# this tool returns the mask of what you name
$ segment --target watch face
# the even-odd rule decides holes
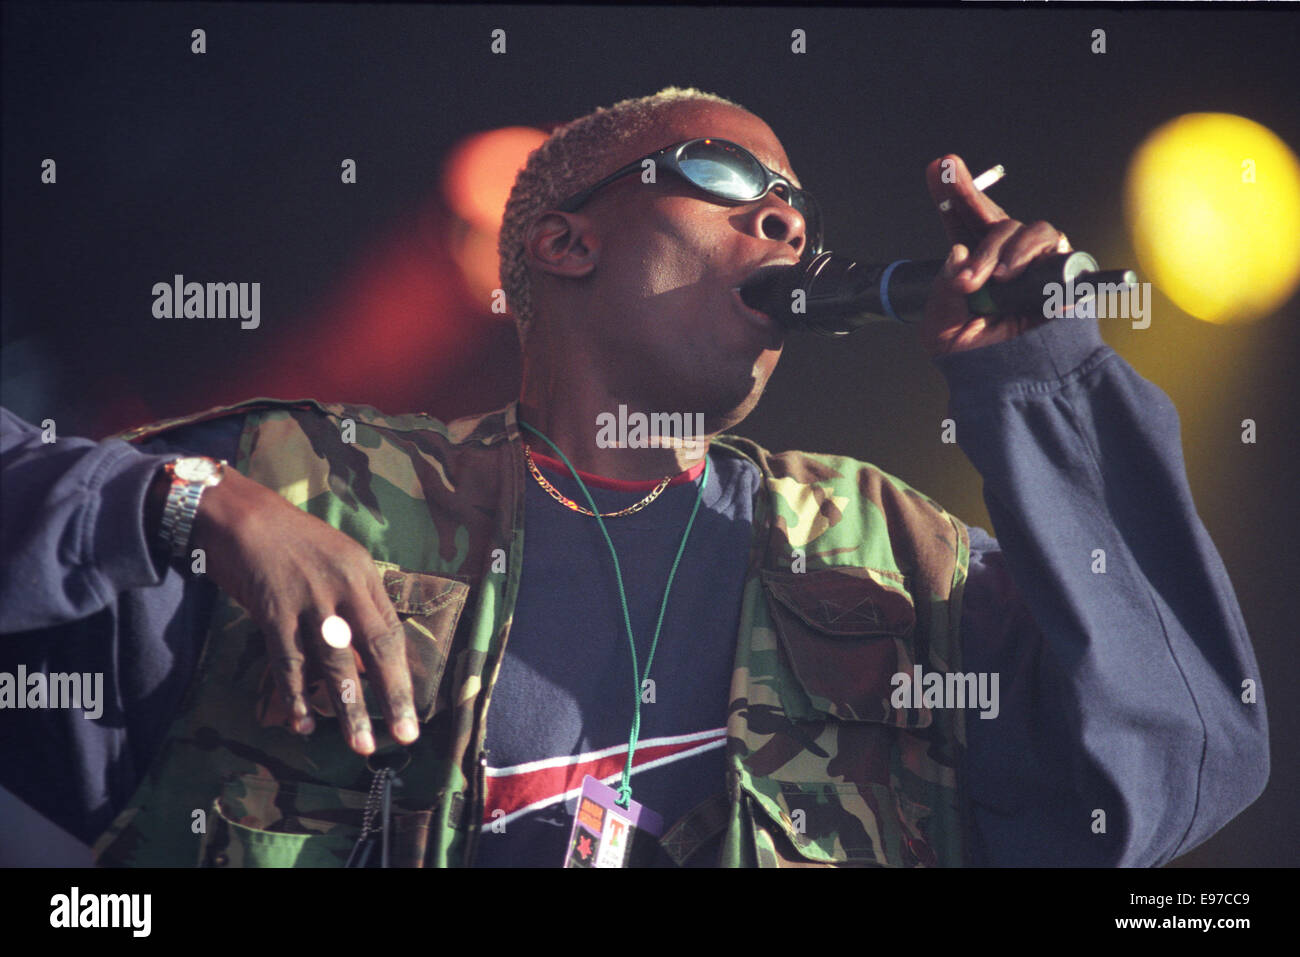
[[[174,463],[173,472],[176,477],[188,482],[204,482],[217,475],[219,468],[218,463],[205,458],[189,457],[179,459]]]

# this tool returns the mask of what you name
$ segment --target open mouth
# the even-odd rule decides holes
[[[767,313],[753,307],[746,302],[740,287],[733,287],[732,291],[732,296],[738,305],[741,311],[753,318],[766,324],[775,324],[775,322]]]
[[[800,274],[798,264],[782,264],[778,263],[759,268],[737,287],[738,295],[747,309],[761,314],[771,319],[788,308],[790,294],[797,284]]]

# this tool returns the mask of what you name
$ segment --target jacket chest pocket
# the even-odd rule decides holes
[[[748,794],[757,861],[772,866],[911,866],[938,863],[926,833],[934,800],[944,799],[948,781],[929,753],[941,731],[931,710],[897,694],[900,674],[911,676],[924,655],[916,649],[917,615],[909,593],[884,585],[864,569],[846,568],[795,573],[765,570],[761,574],[775,647],[752,655],[740,787]]]
[[[786,661],[796,680],[782,697],[790,718],[817,720],[830,716],[846,722],[870,722],[898,727],[929,727],[933,714],[924,707],[894,706],[894,675],[913,673],[916,614],[909,594],[880,585],[861,568],[795,573],[765,570],[762,574],[774,626]]]
[[[456,630],[469,594],[469,584],[455,579],[407,571],[389,563],[375,562],[381,572],[385,589],[403,625],[406,639],[407,661],[411,676],[414,702],[418,718],[422,723],[448,708],[450,692],[444,685],[443,679]],[[367,684],[366,699],[371,717],[383,717],[376,697]]]
[[[443,682],[457,627],[469,595],[470,586],[465,582],[446,577],[406,570],[390,563],[374,561],[381,574],[385,590],[403,627],[407,663],[412,683],[413,698],[418,720],[423,724],[449,709],[451,692]],[[259,713],[264,725],[281,725],[288,719],[288,713],[275,690],[274,682],[268,668],[261,681]],[[335,708],[324,679],[309,682],[308,697],[313,710],[326,717],[335,717]],[[377,692],[372,686],[358,655],[358,669],[368,713],[372,719],[383,719],[384,715]]]

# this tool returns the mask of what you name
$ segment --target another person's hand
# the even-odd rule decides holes
[[[1007,341],[1050,320],[1041,315],[970,316],[964,298],[990,281],[1003,282],[1018,276],[1033,262],[1043,256],[1072,250],[1065,235],[1043,220],[1027,225],[1011,218],[992,199],[975,188],[970,172],[961,157],[951,154],[932,161],[926,170],[927,185],[936,205],[947,198],[952,200],[949,210],[939,212],[952,247],[943,271],[935,281],[920,329],[922,344],[932,358]],[[944,182],[944,169],[951,169],[953,182]]]
[[[305,688],[313,673],[323,676],[346,739],[353,750],[366,756],[376,749],[358,673],[356,651],[379,697],[393,737],[407,745],[419,736],[402,625],[384,589],[380,573],[363,546],[328,524],[292,506],[277,494],[228,467],[220,484],[205,491],[194,524],[191,545],[204,550],[208,577],[243,607],[264,634],[272,671],[296,732],[308,735],[315,727]],[[342,617],[351,627],[352,645],[338,650],[325,643],[320,624],[332,614]]]

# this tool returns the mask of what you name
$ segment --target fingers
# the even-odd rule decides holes
[[[366,665],[367,675],[378,693],[387,723],[395,739],[404,745],[413,742],[418,736],[418,725],[414,704],[410,669],[407,662],[405,632],[377,573],[372,576],[368,593],[353,611],[361,639],[356,643]]]
[[[405,630],[376,577],[378,593],[370,592],[341,607],[335,615],[304,614],[294,628],[279,627],[268,651],[277,687],[289,707],[293,731],[310,735],[315,725],[305,691],[305,665],[310,657],[312,672],[323,678],[343,734],[351,749],[365,756],[375,751],[375,739],[359,674],[365,673],[372,682],[393,737],[404,746],[417,740],[419,732],[405,647]],[[348,622],[354,641],[334,646],[326,640],[330,630],[321,626],[331,620]]]
[[[366,756],[376,749],[360,674],[371,680],[392,735],[403,745],[419,736],[410,675],[407,666],[404,631],[367,549],[317,517],[303,513],[274,492],[236,474],[217,488],[231,487],[226,498],[205,499],[209,573],[216,584],[247,612],[265,637],[267,657],[278,695],[286,706],[292,731],[309,735],[315,726],[307,689],[322,676],[349,747]]]
[[[372,730],[357,666],[357,660],[351,647],[333,648],[326,644],[321,634],[321,624],[329,615],[319,613],[307,613],[300,617],[300,635],[312,659],[313,669],[322,675],[342,732],[350,747],[359,754],[369,755],[375,748]]]
[[[965,245],[959,243],[953,245],[932,291],[932,298],[937,297],[940,305],[944,307],[944,311],[952,311],[953,306],[964,305],[965,290],[956,282],[957,276],[969,267],[971,260],[971,253]]]
[[[970,254],[969,249],[964,245],[959,243],[953,245],[941,271],[942,280],[947,281],[952,279],[969,264]]]
[[[931,162],[926,171],[927,187],[936,206],[945,200],[951,200],[950,208],[938,211],[950,242],[975,246],[990,225],[1009,218],[1006,212],[986,194],[975,188],[971,173],[960,156],[949,154]]]
[[[958,280],[968,292],[978,289],[991,277],[997,280],[1011,279],[1023,272],[1034,259],[1045,253],[1072,251],[1068,239],[1048,223],[1040,221],[1027,226],[1008,217],[1005,211],[986,194],[976,189],[970,171],[960,156],[949,154],[931,162],[926,170],[927,186],[936,205],[950,200],[950,208],[939,212],[951,243],[973,247],[975,251],[967,268],[970,275],[961,275]]]
[[[960,337],[962,326],[969,321],[965,300],[965,294],[956,281],[956,277],[970,262],[970,253],[966,246],[959,243],[954,245],[934,283],[926,305],[926,314],[919,331],[922,344],[930,355],[942,355],[950,351],[954,339]]]
[[[1068,242],[1063,235],[1048,223],[1040,221],[1018,228],[997,251],[998,266],[993,272],[994,278],[1001,280],[1010,279],[1019,275],[1036,259],[1043,255],[1068,250]],[[1063,239],[1066,249],[1061,249]]]
[[[964,294],[972,292],[984,285],[992,276],[1000,261],[1003,249],[1017,234],[1021,228],[1021,224],[1013,220],[1005,220],[992,226],[983,238],[970,258],[956,274],[955,279]]]
[[[298,638],[299,632],[295,621],[281,621],[263,631],[269,640],[267,650],[270,668],[278,691],[288,708],[291,728],[298,734],[310,734],[316,725],[306,697],[304,672],[305,656]]]
[[[922,343],[932,357],[1001,343],[1045,322],[1040,316],[971,316],[966,298],[990,282],[1006,282],[1023,274],[1034,261],[1047,254],[1072,251],[1068,239],[1051,225],[1040,221],[1026,225],[1009,217],[1003,209],[975,187],[969,170],[960,156],[951,153],[930,163],[926,171],[927,186],[936,206],[947,201],[948,208],[938,210],[951,244],[950,253],[930,293],[920,331]]]
[[[963,293],[970,293],[985,285],[990,279],[1001,282],[1013,279],[1021,274],[1040,256],[1060,251],[1065,237],[1049,224],[1041,221],[1026,226],[1013,219],[992,226],[971,258],[954,276]]]

